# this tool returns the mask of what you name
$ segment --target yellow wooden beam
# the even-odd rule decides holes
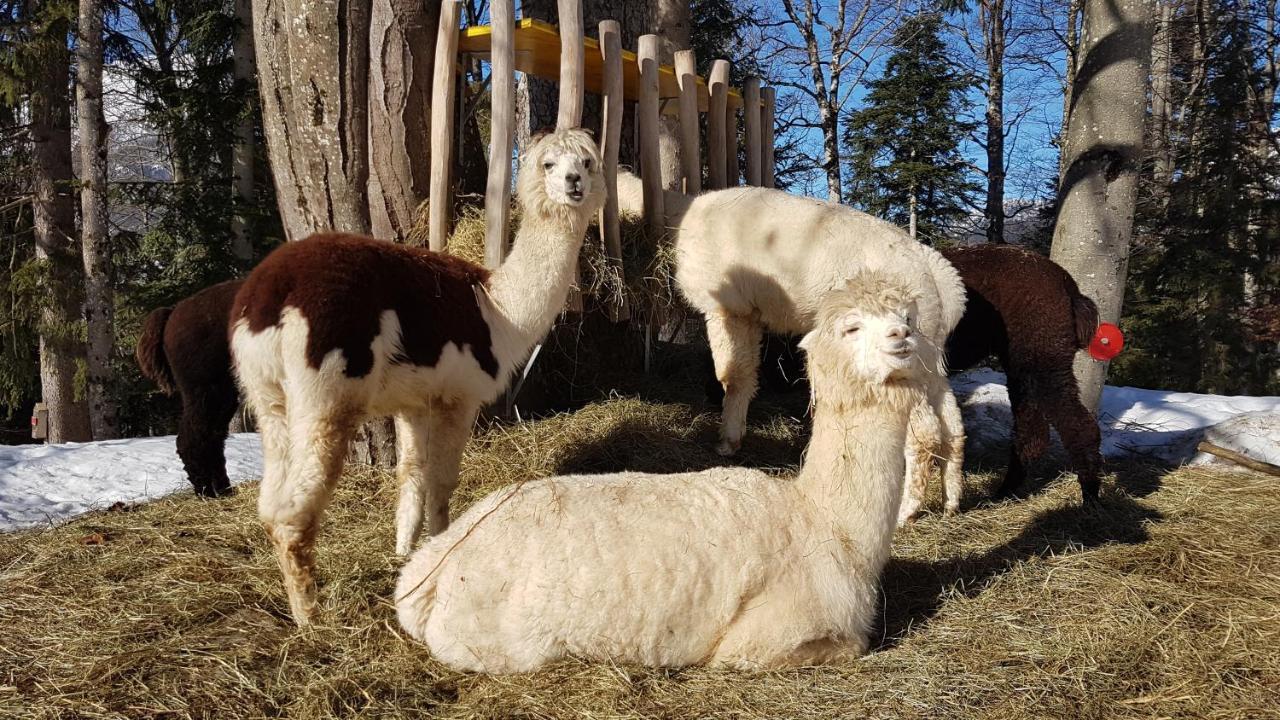
[[[559,80],[560,42],[557,27],[536,19],[522,19],[517,23],[514,41],[516,70],[533,76],[553,80]],[[603,71],[598,42],[595,38],[585,37],[585,74],[586,90],[595,94],[603,94]],[[472,26],[460,31],[459,52],[487,59],[490,50],[491,26]],[[659,95],[663,102],[662,111],[667,114],[678,114],[679,85],[674,67],[662,64],[659,71]],[[629,101],[639,100],[639,69],[635,52],[623,49],[624,95]],[[705,78],[698,77],[699,93],[699,110],[706,113],[708,100]],[[742,94],[736,89],[729,89],[729,108],[742,107]]]

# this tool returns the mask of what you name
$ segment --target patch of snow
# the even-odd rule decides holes
[[[1195,446],[1210,431],[1220,440],[1214,442],[1230,449],[1271,447],[1275,453],[1280,441],[1280,397],[1220,396],[1125,387],[1105,386],[1098,420],[1102,433],[1102,453],[1106,458],[1117,459],[1142,457],[1172,464],[1186,463],[1196,455]],[[970,452],[1006,452],[1011,436],[1012,418],[1004,374],[990,369],[977,369],[955,376],[951,381],[964,416]],[[1226,422],[1246,415],[1260,418],[1246,423],[1230,424]]]
[[[1280,466],[1280,412],[1270,411],[1250,411],[1236,416],[1209,428],[1204,433],[1203,440],[1223,448],[1241,453],[1251,458]],[[1199,453],[1192,459],[1191,464],[1226,463],[1231,462],[1207,453]]]
[[[175,436],[168,436],[54,445],[0,446],[0,532],[33,526],[53,524],[95,509],[105,508],[116,502],[130,503],[150,500],[191,488],[176,452]],[[230,436],[226,446],[227,472],[232,484],[262,477],[261,445],[258,434],[244,433]]]

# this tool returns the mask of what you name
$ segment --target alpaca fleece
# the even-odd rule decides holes
[[[711,664],[753,669],[814,664],[862,655],[878,608],[877,580],[889,553],[904,472],[904,447],[909,414],[925,405],[925,367],[914,355],[916,343],[907,320],[912,314],[915,293],[880,275],[858,276],[848,289],[829,294],[816,329],[806,338],[815,390],[814,432],[801,473],[793,483],[749,469],[727,468],[671,475],[633,473],[559,477],[519,484],[493,493],[469,509],[446,532],[430,539],[402,570],[395,597],[400,623],[409,635],[427,644],[436,658],[458,669],[504,673],[528,671],[568,655],[657,666]]]
[[[177,438],[177,450],[189,479],[198,495],[214,497],[230,493],[231,487],[225,471],[224,447],[229,424],[238,406],[238,393],[230,367],[231,359],[226,328],[233,300],[243,281],[231,280],[209,287],[168,308],[160,308],[151,312],[145,320],[135,353],[141,372],[168,395],[178,394],[183,405]]]
[[[261,263],[236,299],[234,315],[247,319],[250,332],[259,333],[280,323],[285,307],[295,308],[308,325],[306,359],[311,368],[319,369],[326,355],[336,349],[342,352],[347,377],[360,377],[371,373],[374,362],[372,344],[380,331],[383,312],[394,312],[400,323],[399,352],[392,362],[429,367],[436,365],[447,343],[469,350],[483,370],[493,378],[499,373],[488,326],[483,320],[477,293],[489,279],[489,271],[466,260],[432,251],[349,234],[327,233],[284,245]]]

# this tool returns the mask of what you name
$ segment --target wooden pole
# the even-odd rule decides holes
[[[726,187],[739,186],[741,178],[741,173],[738,154],[739,126],[736,110],[728,106],[726,114],[725,152],[726,158]]]
[[[431,161],[429,211],[429,249],[436,251],[443,251],[449,232],[452,209],[451,173],[455,106],[456,61],[461,2],[443,2],[441,9],[437,38],[432,91],[431,124]]]
[[[771,188],[776,187],[775,178],[776,161],[775,154],[775,122],[776,92],[773,87],[764,87],[761,92],[763,106],[761,110],[762,119],[761,123],[762,187]]]
[[[561,43],[559,105],[557,123],[557,129],[580,127],[582,121],[585,85],[584,21],[581,0],[557,0],[560,39]]]
[[[1245,455],[1213,444],[1203,440],[1197,445],[1197,450],[1220,457],[1250,469],[1270,475],[1280,477],[1280,466],[1252,458]]]
[[[684,193],[693,195],[701,192],[702,165],[699,138],[699,103],[695,53],[691,50],[682,50],[674,52],[674,65],[680,88],[680,98],[679,111],[681,134],[681,154],[684,178]]]
[[[492,108],[490,152],[485,204],[486,231],[485,244],[485,262],[488,267],[495,268],[501,264],[506,254],[509,231],[509,215],[511,184],[511,160],[514,138],[515,121],[514,32],[514,0],[491,0],[490,9],[492,30],[491,51],[491,98]]]
[[[750,77],[745,80],[743,93],[744,99],[743,119],[744,131],[744,145],[746,153],[746,184],[753,186],[760,186],[762,181],[761,144],[761,87],[760,78]]]
[[[655,239],[665,230],[665,218],[659,149],[659,36],[647,33],[639,38],[637,54],[640,74],[640,90],[637,111],[641,142],[640,153],[644,212],[646,223]]]
[[[609,264],[616,269],[619,279],[625,281],[623,273],[620,222],[616,190],[617,182],[617,173],[623,116],[625,105],[620,24],[614,20],[604,20],[599,25],[599,41],[602,60],[603,85],[601,146],[604,176],[608,195],[601,211],[600,225]],[[616,322],[625,319],[628,315],[624,295],[621,304],[612,309],[612,319]]]
[[[709,78],[708,131],[708,182],[711,189],[721,189],[727,187],[727,173],[726,144],[727,96],[730,64],[727,60],[719,59],[713,63]]]

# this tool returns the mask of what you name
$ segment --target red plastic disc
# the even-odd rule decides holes
[[[1101,323],[1098,328],[1092,340],[1088,349],[1090,356],[1096,360],[1103,361],[1111,360],[1121,352],[1124,346],[1124,339],[1120,329],[1116,325],[1109,323]]]

